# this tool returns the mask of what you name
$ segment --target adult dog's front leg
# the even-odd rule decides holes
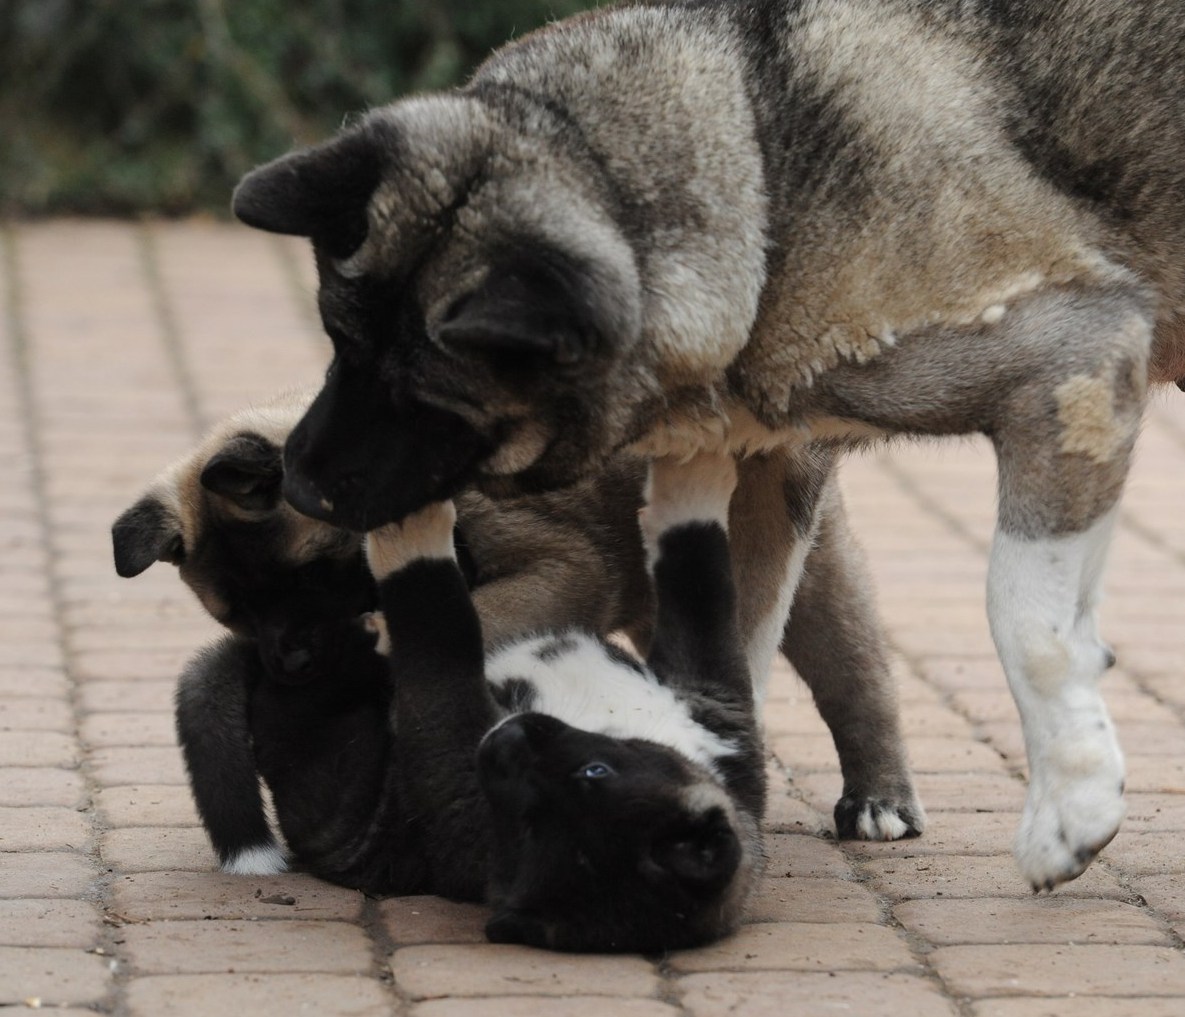
[[[1144,402],[1149,328],[1137,313],[1117,314],[1114,304],[1100,317],[1110,328],[1105,340],[1095,338],[1092,358],[1090,334],[1075,351],[1081,359],[1044,381],[1038,379],[1013,394],[993,436],[1000,464],[1000,515],[989,566],[988,607],[992,633],[1022,719],[1031,782],[1014,849],[1023,874],[1037,891],[1077,877],[1115,834],[1125,813],[1123,759],[1097,680],[1115,658],[1099,638],[1096,617],[1102,570]]]

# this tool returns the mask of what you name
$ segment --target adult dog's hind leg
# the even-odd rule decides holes
[[[1035,889],[1049,889],[1080,874],[1116,833],[1125,811],[1123,758],[1097,682],[1114,657],[1099,637],[1095,616],[1105,556],[1143,407],[1149,330],[1144,317],[1112,302],[1075,347],[1076,363],[1068,370],[1035,378],[1007,400],[992,436],[1000,463],[999,520],[988,569],[988,612],[993,636],[1022,720],[1030,773],[1028,794],[1014,849],[1022,872]],[[1087,359],[1094,339],[1096,354]]]
[[[864,555],[851,533],[841,497],[833,477],[819,501],[819,522],[814,545],[809,552],[782,643],[782,650],[811,691],[818,710],[831,731],[843,773],[844,789],[834,811],[838,837],[850,839],[890,840],[919,835],[925,826],[925,815],[915,789],[902,736],[895,686]]]

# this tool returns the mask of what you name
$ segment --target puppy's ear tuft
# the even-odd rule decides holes
[[[173,511],[153,496],[149,494],[123,513],[112,526],[112,535],[115,567],[118,575],[125,578],[137,576],[158,560],[178,565],[184,560],[184,547],[180,523]]]
[[[384,131],[367,122],[319,145],[289,153],[249,172],[238,184],[232,198],[232,213],[247,225],[270,232],[309,237],[334,257],[347,257],[359,247],[367,235],[366,207],[380,180],[384,161]]]
[[[199,478],[204,488],[226,499],[239,508],[250,511],[266,511],[275,507],[279,500],[283,472],[281,448],[256,433],[245,432],[234,436],[207,462]]]

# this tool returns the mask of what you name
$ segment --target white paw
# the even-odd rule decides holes
[[[887,798],[865,798],[844,796],[836,805],[835,814],[837,834],[840,839],[879,841],[892,841],[920,835],[925,825],[925,814],[916,796],[911,795],[900,801]]]
[[[245,849],[232,856],[220,866],[221,870],[229,874],[259,876],[280,874],[287,871],[287,861],[283,851],[276,843],[261,845]]]
[[[372,575],[380,582],[417,559],[424,558],[454,559],[453,530],[456,520],[456,510],[452,500],[430,504],[406,517],[402,521],[381,526],[367,534],[365,544],[366,556]]]
[[[366,612],[360,617],[364,630],[376,636],[375,651],[379,656],[389,657],[391,650],[390,636],[385,617],[380,611]]]
[[[1127,810],[1123,796],[1123,759],[1109,727],[1096,738],[1071,744],[1066,752],[1052,757],[1032,781],[1013,849],[1023,876],[1038,893],[1078,877],[1116,834]]]

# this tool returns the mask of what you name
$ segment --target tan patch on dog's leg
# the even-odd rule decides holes
[[[1113,387],[1106,379],[1085,375],[1074,375],[1054,389],[1061,428],[1061,451],[1066,454],[1084,454],[1096,463],[1109,463],[1125,445],[1129,431],[1116,418],[1113,407]]]

